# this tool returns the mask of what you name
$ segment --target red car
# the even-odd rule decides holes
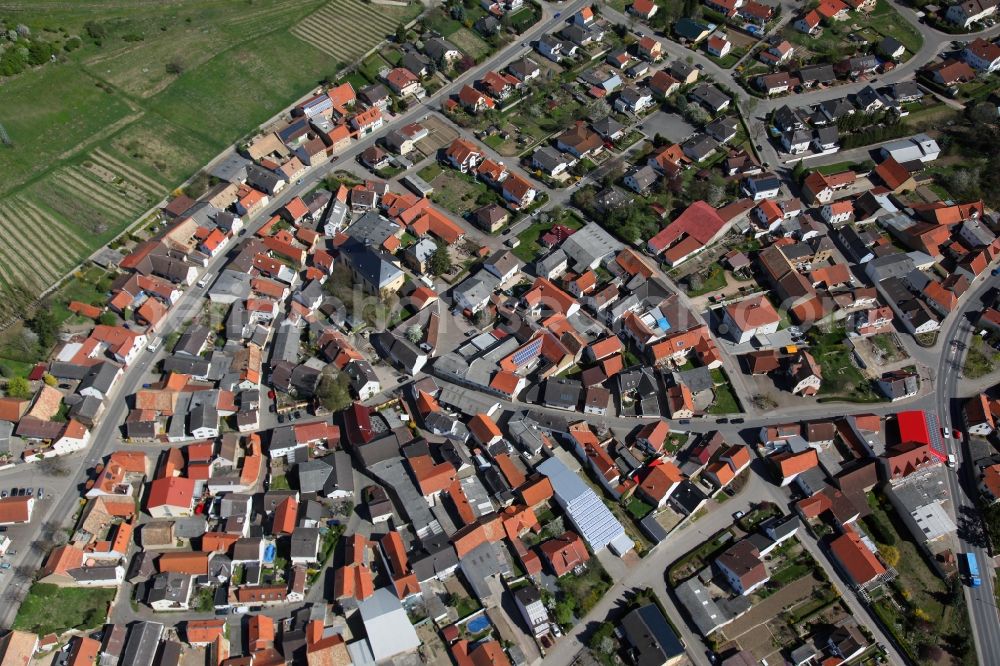
[[[269,390],[267,395],[269,399],[274,400],[276,396],[275,390],[271,389],[272,390]]]

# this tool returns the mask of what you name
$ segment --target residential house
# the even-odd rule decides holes
[[[977,71],[991,73],[1000,69],[1000,46],[993,42],[990,42],[982,38],[977,38],[967,44],[963,52],[963,58],[967,64]]]
[[[945,14],[945,19],[950,22],[963,28],[968,28],[973,24],[997,13],[997,0],[965,0],[949,6]]]
[[[709,54],[718,58],[723,58],[731,52],[733,44],[724,37],[716,35],[709,37],[706,43],[706,50]]]

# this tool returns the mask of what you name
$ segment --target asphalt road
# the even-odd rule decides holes
[[[975,553],[980,569],[981,586],[975,588],[964,586],[965,599],[969,609],[972,633],[981,664],[987,656],[1000,655],[1000,616],[995,601],[992,557],[980,543],[970,543],[964,538],[967,534],[961,525],[979,515],[972,497],[976,497],[977,473],[968,446],[968,436],[966,432],[961,443],[950,441],[960,466],[957,474],[949,474],[950,491],[960,527],[958,537],[962,551]],[[958,397],[958,385],[965,354],[975,329],[969,320],[969,315],[975,316],[982,306],[982,298],[990,288],[1000,285],[1000,279],[988,276],[966,296],[965,302],[938,336],[938,344],[941,348],[937,370],[938,381],[935,410],[943,428],[964,430],[965,424],[962,415],[962,401]]]

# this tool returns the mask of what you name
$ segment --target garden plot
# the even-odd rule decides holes
[[[436,115],[432,115],[421,123],[428,131],[428,136],[420,140],[416,145],[419,151],[426,156],[432,157],[436,156],[437,152],[451,144],[454,139],[458,138],[459,132],[449,123]]]

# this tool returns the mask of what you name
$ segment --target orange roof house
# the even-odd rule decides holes
[[[865,588],[877,583],[880,577],[887,573],[887,569],[869,548],[864,544],[854,528],[848,525],[844,527],[844,534],[832,541],[830,545],[830,551],[855,586],[861,588]]]
[[[6,525],[30,522],[33,508],[35,501],[33,497],[9,497],[0,500],[0,525]]]
[[[685,478],[675,464],[671,462],[662,462],[650,468],[638,487],[638,492],[656,506],[662,506]]]
[[[460,559],[476,548],[484,543],[496,543],[500,541],[506,536],[500,516],[495,515],[481,517],[475,522],[461,529],[452,536],[452,543]]]
[[[726,463],[722,461],[717,461],[708,465],[705,470],[705,475],[714,483],[720,487],[725,486],[735,478],[735,474],[730,466]]]
[[[156,517],[176,515],[184,515],[190,512],[192,506],[195,484],[194,480],[182,477],[159,478],[151,482],[147,496],[147,510]]]
[[[751,453],[747,446],[741,444],[732,446],[720,455],[720,460],[727,463],[736,474],[751,463]]]
[[[553,497],[553,489],[550,480],[545,475],[538,475],[527,480],[517,491],[519,493],[521,501],[528,506],[535,507]]]
[[[456,478],[456,471],[453,465],[449,462],[436,463],[429,455],[418,455],[407,459],[412,472],[423,495],[427,497],[436,495],[447,489]]]
[[[274,620],[270,617],[265,615],[255,614],[250,617],[247,626],[247,638],[248,646],[251,652],[256,652],[267,648],[273,646],[275,638],[275,627]]]
[[[208,620],[189,620],[184,623],[184,631],[187,642],[193,646],[197,646],[206,645],[215,641],[217,637],[222,636],[225,625],[225,620],[221,619],[212,619]]]
[[[102,309],[98,307],[78,301],[73,301],[69,304],[68,308],[71,312],[80,316],[95,320],[102,314]]]
[[[374,584],[372,572],[370,568],[371,552],[371,544],[362,534],[355,534],[344,540],[344,565],[335,571],[334,584],[334,595],[336,599],[352,597],[359,601],[365,599],[374,594]]]
[[[529,530],[536,531],[540,531],[541,527],[535,514],[531,508],[526,506],[521,505],[506,507],[501,514],[504,531],[509,539],[514,540]]]
[[[416,219],[410,227],[410,231],[414,234],[420,236],[431,234],[448,244],[453,244],[464,238],[464,231],[437,209],[429,206],[422,216]]]
[[[160,555],[157,560],[158,569],[162,573],[176,573],[190,575],[207,575],[208,571],[210,552],[168,552]]]
[[[52,419],[59,411],[62,401],[63,395],[58,389],[44,384],[36,397],[27,415],[38,419],[47,421]]]
[[[522,297],[524,302],[532,309],[541,308],[557,313],[570,316],[579,309],[579,302],[572,296],[559,288],[547,278],[537,277],[529,290]]]
[[[661,419],[646,425],[637,433],[636,438],[638,443],[656,453],[661,452],[666,443],[670,430],[669,423]]]
[[[16,423],[26,412],[30,403],[26,400],[17,398],[5,397],[0,397],[0,420]]]
[[[59,576],[66,576],[69,570],[81,567],[83,563],[84,551],[76,546],[65,544],[57,547],[50,552],[44,564],[39,573],[39,579],[42,580],[54,575]]]
[[[215,552],[227,553],[240,537],[240,535],[235,533],[232,534],[223,532],[207,532],[201,537],[200,550],[210,553]]]
[[[561,535],[543,542],[539,547],[540,552],[549,565],[556,576],[560,577],[576,568],[585,564],[589,561],[590,555],[580,535],[572,531],[566,531]]]
[[[502,439],[502,433],[497,425],[489,415],[482,413],[478,413],[468,423],[468,429],[478,443],[485,446],[492,444]]]
[[[819,465],[817,450],[811,448],[798,453],[788,452],[779,453],[771,456],[771,460],[776,464],[782,480],[781,485],[787,485],[793,481],[796,476]]]
[[[275,535],[290,535],[295,529],[297,521],[298,506],[298,502],[295,497],[289,496],[279,503],[275,510],[272,525],[272,533]]]
[[[498,453],[493,457],[502,474],[512,488],[518,487],[525,482],[526,478],[525,474],[515,464],[509,455],[505,453]]]

